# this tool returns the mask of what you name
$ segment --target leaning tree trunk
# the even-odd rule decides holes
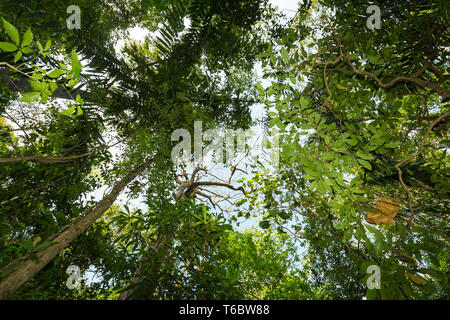
[[[132,181],[141,173],[153,163],[155,158],[151,158],[137,167],[121,180],[115,184],[110,192],[90,210],[84,215],[79,217],[67,226],[45,241],[51,241],[56,243],[36,254],[37,258],[34,260],[21,258],[14,261],[0,271],[6,271],[12,268],[15,270],[0,281],[0,299],[7,299],[13,295],[19,288],[29,280],[52,260],[60,251],[66,247],[76,238],[85,231],[110,208],[118,196],[125,188]]]

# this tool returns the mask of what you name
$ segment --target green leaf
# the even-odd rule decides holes
[[[33,39],[33,34],[30,29],[28,29],[23,36],[22,45],[22,47],[28,46],[31,42]]]
[[[77,54],[73,49],[71,53],[72,66],[72,70],[75,76],[75,77],[79,77],[79,76],[81,72],[82,67],[80,62],[79,61]]]
[[[22,57],[22,53],[23,52],[19,51],[15,54],[14,59],[14,63],[15,63]]]
[[[383,64],[384,62],[382,58],[380,57],[382,56],[369,56],[368,58],[371,63],[374,64]]]
[[[68,82],[68,86],[71,88],[73,88],[73,86],[77,84],[79,81],[75,79],[73,79]]]
[[[352,238],[353,234],[353,227],[348,228],[345,232],[344,231],[343,242],[346,243]]]
[[[325,183],[322,178],[317,181],[317,188],[318,190],[321,194],[325,194],[327,190]]]
[[[65,73],[63,70],[57,69],[58,70],[54,70],[47,74],[47,76],[53,78],[57,78],[61,76],[61,75]]]
[[[365,160],[373,160],[374,158],[375,157],[370,154],[364,154],[358,151],[356,154],[356,156]]]
[[[70,115],[75,111],[75,106],[71,106],[70,108],[60,113],[63,115],[69,116]]]
[[[35,52],[31,49],[32,48],[27,47],[26,47],[22,49],[22,52],[25,54],[30,54]]]
[[[27,252],[31,251],[33,247],[33,243],[31,239],[27,238],[26,237],[23,241],[23,247]]]
[[[289,55],[287,49],[283,47],[281,50],[281,54],[286,64],[289,64]]]
[[[300,105],[302,109],[305,108],[309,107],[310,103],[309,99],[303,96],[300,99]]]
[[[48,241],[50,242],[45,242],[38,245],[34,248],[34,251],[37,252],[45,250],[47,248],[52,245],[58,243],[55,241]]]
[[[45,51],[49,50],[49,49],[51,46],[51,40],[49,40],[51,39],[47,40],[44,50]]]
[[[359,54],[355,53],[353,53],[349,55],[349,57],[351,60],[355,60],[359,58]]]
[[[361,159],[358,158],[358,161],[361,165],[369,170],[372,170],[372,166],[371,165],[368,161]]]
[[[18,49],[17,46],[11,43],[7,42],[0,42],[0,49],[6,52],[12,52],[17,50]]]
[[[5,29],[12,41],[18,46],[20,45],[20,39],[18,30],[11,24],[8,22],[3,18],[3,24]]]
[[[401,142],[390,142],[386,144],[385,147],[390,148],[395,148],[399,146],[400,144],[401,146]]]
[[[50,84],[51,91],[54,92],[58,87],[58,85],[56,83],[52,82]]]
[[[265,94],[265,90],[262,85],[258,82],[256,85],[256,89],[257,89],[259,94],[262,96],[266,95]]]
[[[0,274],[0,279],[2,279],[6,277],[17,269],[17,268],[21,265],[18,264],[14,265],[10,267],[3,271],[4,272]]]
[[[45,84],[39,81],[30,80],[29,82],[31,86],[31,87],[36,93],[37,91],[41,92],[45,90]]]
[[[259,226],[263,229],[268,229],[270,226],[270,222],[266,220],[261,221],[259,222]]]
[[[378,240],[384,241],[384,234],[379,230],[375,227],[368,224],[364,224],[365,228],[375,235],[375,238]]]
[[[35,101],[39,99],[41,93],[39,92],[29,92],[24,94],[21,100],[23,102],[30,103]]]
[[[48,95],[46,93],[42,93],[40,103],[45,103],[48,99]]]
[[[291,83],[296,84],[296,77],[294,75],[290,75],[289,78],[291,82]]]
[[[304,171],[308,174],[313,177],[316,177],[317,178],[321,176],[321,172],[319,171],[314,170],[313,168],[308,167],[304,167]],[[316,168],[315,166],[314,168]]]
[[[395,291],[395,285],[392,285],[388,286],[381,286],[381,291],[380,289],[381,296],[383,300],[390,300],[394,299]]]
[[[83,114],[83,110],[78,106],[77,111],[77,116],[79,116]]]
[[[328,151],[322,154],[322,159],[327,160],[327,161],[332,160],[334,159],[336,155],[335,153],[331,151]]]
[[[357,145],[358,141],[355,139],[346,139],[345,142],[350,145],[353,146]]]
[[[342,177],[339,177],[335,179],[336,183],[340,186],[344,188],[346,188],[349,186],[344,182]]]
[[[79,94],[76,96],[76,102],[80,104],[83,104],[84,102],[84,101]]]
[[[366,294],[367,301],[368,300],[376,300],[377,298],[377,290],[375,289],[367,289]]]

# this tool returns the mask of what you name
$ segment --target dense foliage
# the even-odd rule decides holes
[[[448,156],[449,80],[448,5],[439,1],[302,1],[297,11],[290,19],[265,0],[78,1],[82,21],[79,29],[66,28],[67,1],[10,0],[0,4],[0,299],[439,299],[449,299],[449,165]],[[195,136],[195,121],[202,121],[203,130],[263,128],[266,133],[275,127],[279,132],[279,163],[255,160],[248,169],[238,163],[224,165],[217,171],[206,161],[190,167],[173,161],[173,130],[185,128]],[[369,28],[367,8],[372,3],[381,9],[380,28]],[[368,287],[369,266],[377,266],[382,274],[379,288]],[[73,288],[69,266],[76,265],[84,276],[79,288]],[[136,27],[149,32],[141,42],[132,37]],[[251,114],[263,108],[265,117],[257,121]],[[275,164],[276,171],[265,170]]]

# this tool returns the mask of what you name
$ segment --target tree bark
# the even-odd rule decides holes
[[[29,280],[52,260],[60,251],[66,247],[76,238],[85,231],[108,210],[125,187],[154,162],[155,156],[140,165],[133,170],[127,175],[113,186],[112,190],[100,201],[84,215],[77,218],[70,224],[45,241],[52,241],[56,243],[36,254],[37,259],[33,260],[21,258],[14,261],[0,271],[12,268],[16,269],[0,282],[0,300],[9,299],[19,288]]]

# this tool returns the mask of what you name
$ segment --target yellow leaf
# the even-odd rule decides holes
[[[372,224],[381,224],[390,225],[394,223],[394,218],[399,211],[400,207],[400,199],[396,199],[380,198],[376,203],[376,208],[373,208],[366,213],[366,221]]]
[[[399,199],[395,199],[381,198],[376,203],[376,208],[382,212],[384,214],[392,218],[394,218],[397,214],[400,208],[400,201]]]
[[[38,244],[41,239],[38,235],[34,240],[33,243],[33,247],[34,247]]]
[[[409,273],[408,272],[407,276],[412,282],[418,285],[422,285],[423,286],[427,284],[427,281],[421,277],[417,275]]]

